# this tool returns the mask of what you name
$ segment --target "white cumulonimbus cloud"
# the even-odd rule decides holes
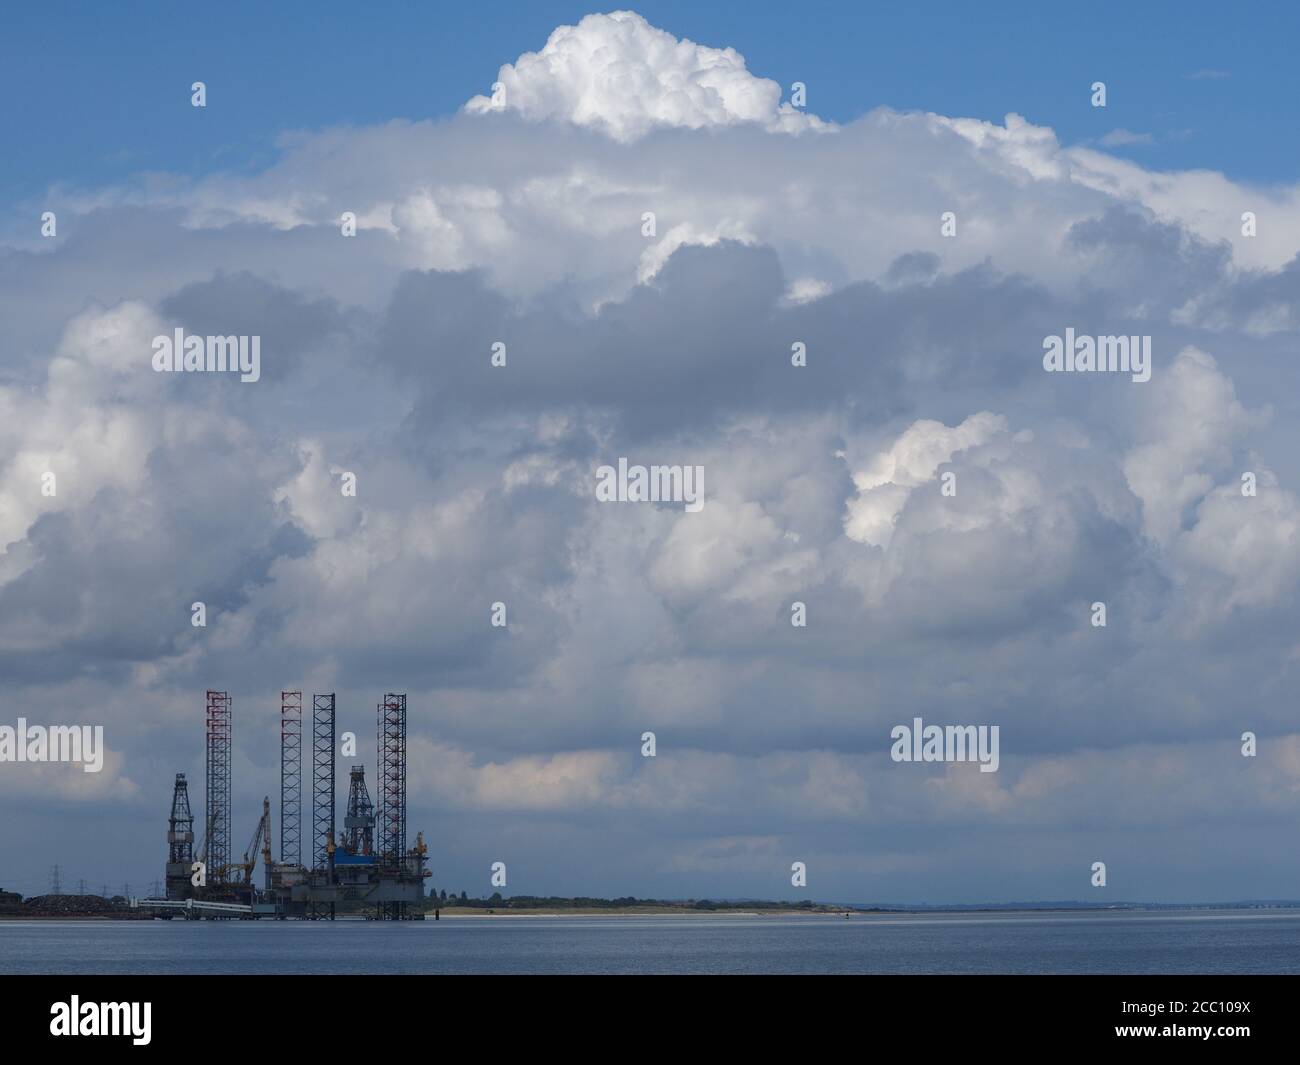
[[[659,127],[695,129],[751,124],[767,129],[792,133],[829,128],[827,123],[782,101],[781,86],[748,71],[744,57],[731,48],[713,48],[682,39],[653,26],[633,11],[586,15],[577,25],[557,28],[539,52],[525,54],[500,69],[497,82],[504,94],[499,103],[490,96],[475,96],[465,106],[470,113],[510,110],[529,120],[559,120],[599,130],[620,141],[632,141]]]
[[[100,705],[123,773],[156,809],[169,772],[199,763],[196,693],[215,682],[236,688],[239,708],[272,706],[285,685],[336,686],[350,709],[397,682],[409,691],[423,811],[452,809],[444,856],[454,869],[472,834],[513,834],[519,852],[547,865],[569,840],[619,884],[648,873],[746,875],[811,837],[846,876],[879,876],[906,898],[917,874],[967,862],[998,878],[992,858],[946,855],[928,830],[967,824],[1027,884],[1054,885],[1044,835],[1070,849],[1084,807],[1135,860],[1186,856],[1124,824],[1119,794],[1144,824],[1203,827],[1206,810],[1238,818],[1216,841],[1224,846],[1300,809],[1290,697],[1300,568],[1295,351],[1300,203],[1295,186],[1259,189],[1212,171],[1157,173],[1093,148],[1062,146],[1052,130],[1013,113],[1004,123],[879,109],[837,126],[791,106],[732,49],[696,45],[625,12],[590,16],[500,69],[501,101],[482,95],[447,120],[296,133],[264,171],[51,193],[62,235],[38,250],[15,238],[0,259],[0,308],[11,336],[0,392],[0,644],[10,707]],[[915,707],[929,719],[999,722],[1007,744],[998,774],[892,766],[880,752]],[[254,386],[149,372],[149,337],[173,329],[263,335],[264,378]],[[1153,335],[1152,381],[1041,372],[1041,340],[1065,330]],[[704,466],[705,509],[596,502],[591,471],[620,457]],[[237,785],[257,798],[274,785],[274,752],[248,712]],[[1248,725],[1270,739],[1259,774],[1244,780],[1233,740]],[[657,759],[637,753],[644,729],[660,731]],[[486,625],[496,600],[510,608],[506,631]],[[48,778],[5,785],[34,801]],[[1105,631],[1086,620],[1096,600],[1110,607]],[[189,626],[194,601],[208,603],[207,629]],[[1243,210],[1260,214],[1259,236],[1241,235]],[[340,211],[357,215],[357,237],[340,234]],[[58,473],[58,495],[40,494],[44,472]]]

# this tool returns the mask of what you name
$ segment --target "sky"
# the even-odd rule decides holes
[[[277,789],[279,692],[333,692],[373,786],[375,705],[387,690],[409,695],[411,830],[425,831],[436,888],[488,895],[491,863],[507,863],[506,894],[804,898],[853,902],[1186,901],[1300,897],[1300,730],[1296,730],[1300,224],[1291,5],[1090,5],[1086,14],[1007,3],[976,17],[959,6],[650,4],[617,15],[568,4],[494,4],[489,17],[449,5],[226,5],[212,9],[44,4],[13,10],[0,54],[8,150],[0,166],[0,721],[104,725],[105,768],[0,763],[0,887],[38,894],[58,862],[65,883],[149,886],[162,874],[172,778],[182,770],[201,809],[204,690],[233,695],[236,851]],[[185,333],[260,337],[260,379],[154,371],[154,338]],[[892,730],[915,720],[999,728],[999,767],[894,760]],[[702,467],[705,505],[601,501],[597,469],[618,462]],[[1150,337],[1149,381],[1118,373],[1045,373],[1044,340],[1075,335]]]
[[[56,2],[9,5],[0,53],[0,91],[11,104],[4,117],[17,149],[0,158],[0,192],[10,199],[38,196],[54,183],[103,183],[151,170],[196,176],[215,169],[256,170],[275,158],[277,138],[286,130],[433,118],[453,113],[506,60],[538,47],[557,25],[575,23],[592,9],[577,3],[499,1],[486,10],[450,3],[339,4],[235,2],[204,6],[130,2],[96,6]],[[999,120],[1010,110],[1054,129],[1064,145],[1095,141],[1119,128],[1140,138],[1116,149],[1154,169],[1213,167],[1247,182],[1288,182],[1296,174],[1296,138],[1270,135],[1294,127],[1292,43],[1300,30],[1300,14],[1292,4],[1148,3],[1097,2],[1084,5],[993,3],[972,18],[962,3],[811,3],[650,3],[638,9],[651,23],[693,40],[736,48],[757,71],[785,86],[800,79],[810,86],[809,108],[842,123],[878,106]],[[203,77],[220,87],[201,124],[190,121],[186,86]],[[1111,96],[1104,112],[1078,106],[1081,89],[1099,79],[1107,81]]]

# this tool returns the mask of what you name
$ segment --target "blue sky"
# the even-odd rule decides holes
[[[200,172],[264,167],[275,155],[275,139],[283,130],[445,116],[487,86],[499,65],[542,45],[553,28],[599,8],[580,3],[528,3],[500,0],[487,7],[444,3],[339,4],[234,2],[216,5],[23,3],[6,5],[0,77],[10,149],[0,159],[0,195],[11,200],[37,196],[49,183],[100,184],[142,171]],[[649,3],[634,5],[651,22],[703,44],[736,47],[759,76],[809,85],[809,109],[840,122],[880,105],[999,121],[1010,110],[1056,130],[1064,145],[1099,138],[1117,127],[1152,137],[1151,143],[1113,148],[1156,169],[1210,167],[1246,181],[1286,181],[1297,172],[1294,102],[1300,90],[1293,50],[1300,33],[1300,4],[1116,3],[989,3],[972,19],[968,3]],[[188,85],[206,80],[211,104],[201,115],[189,107]],[[1105,111],[1088,106],[1088,85],[1105,80],[1110,97]]]

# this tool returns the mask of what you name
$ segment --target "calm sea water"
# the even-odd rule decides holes
[[[598,973],[1300,973],[1300,912],[1199,911],[1150,913],[987,914],[827,917],[530,917],[454,918],[418,923],[333,922],[0,922],[0,973],[97,974],[174,973]]]

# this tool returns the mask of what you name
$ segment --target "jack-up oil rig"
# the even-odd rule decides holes
[[[378,811],[370,799],[363,765],[353,765],[341,842],[336,832],[335,783],[336,755],[335,694],[313,695],[311,729],[311,865],[303,865],[301,852],[303,723],[302,691],[281,692],[280,861],[273,860],[271,803],[267,797],[249,845],[238,861],[231,856],[231,768],[232,702],[228,692],[207,691],[205,829],[197,860],[186,776],[176,775],[167,835],[166,899],[132,899],[132,906],[164,912],[183,911],[186,917],[213,917],[334,919],[339,908],[387,920],[422,920],[427,852],[421,833],[407,850],[406,759],[406,695],[388,693],[378,705]],[[260,889],[253,876],[259,857],[263,865]]]

